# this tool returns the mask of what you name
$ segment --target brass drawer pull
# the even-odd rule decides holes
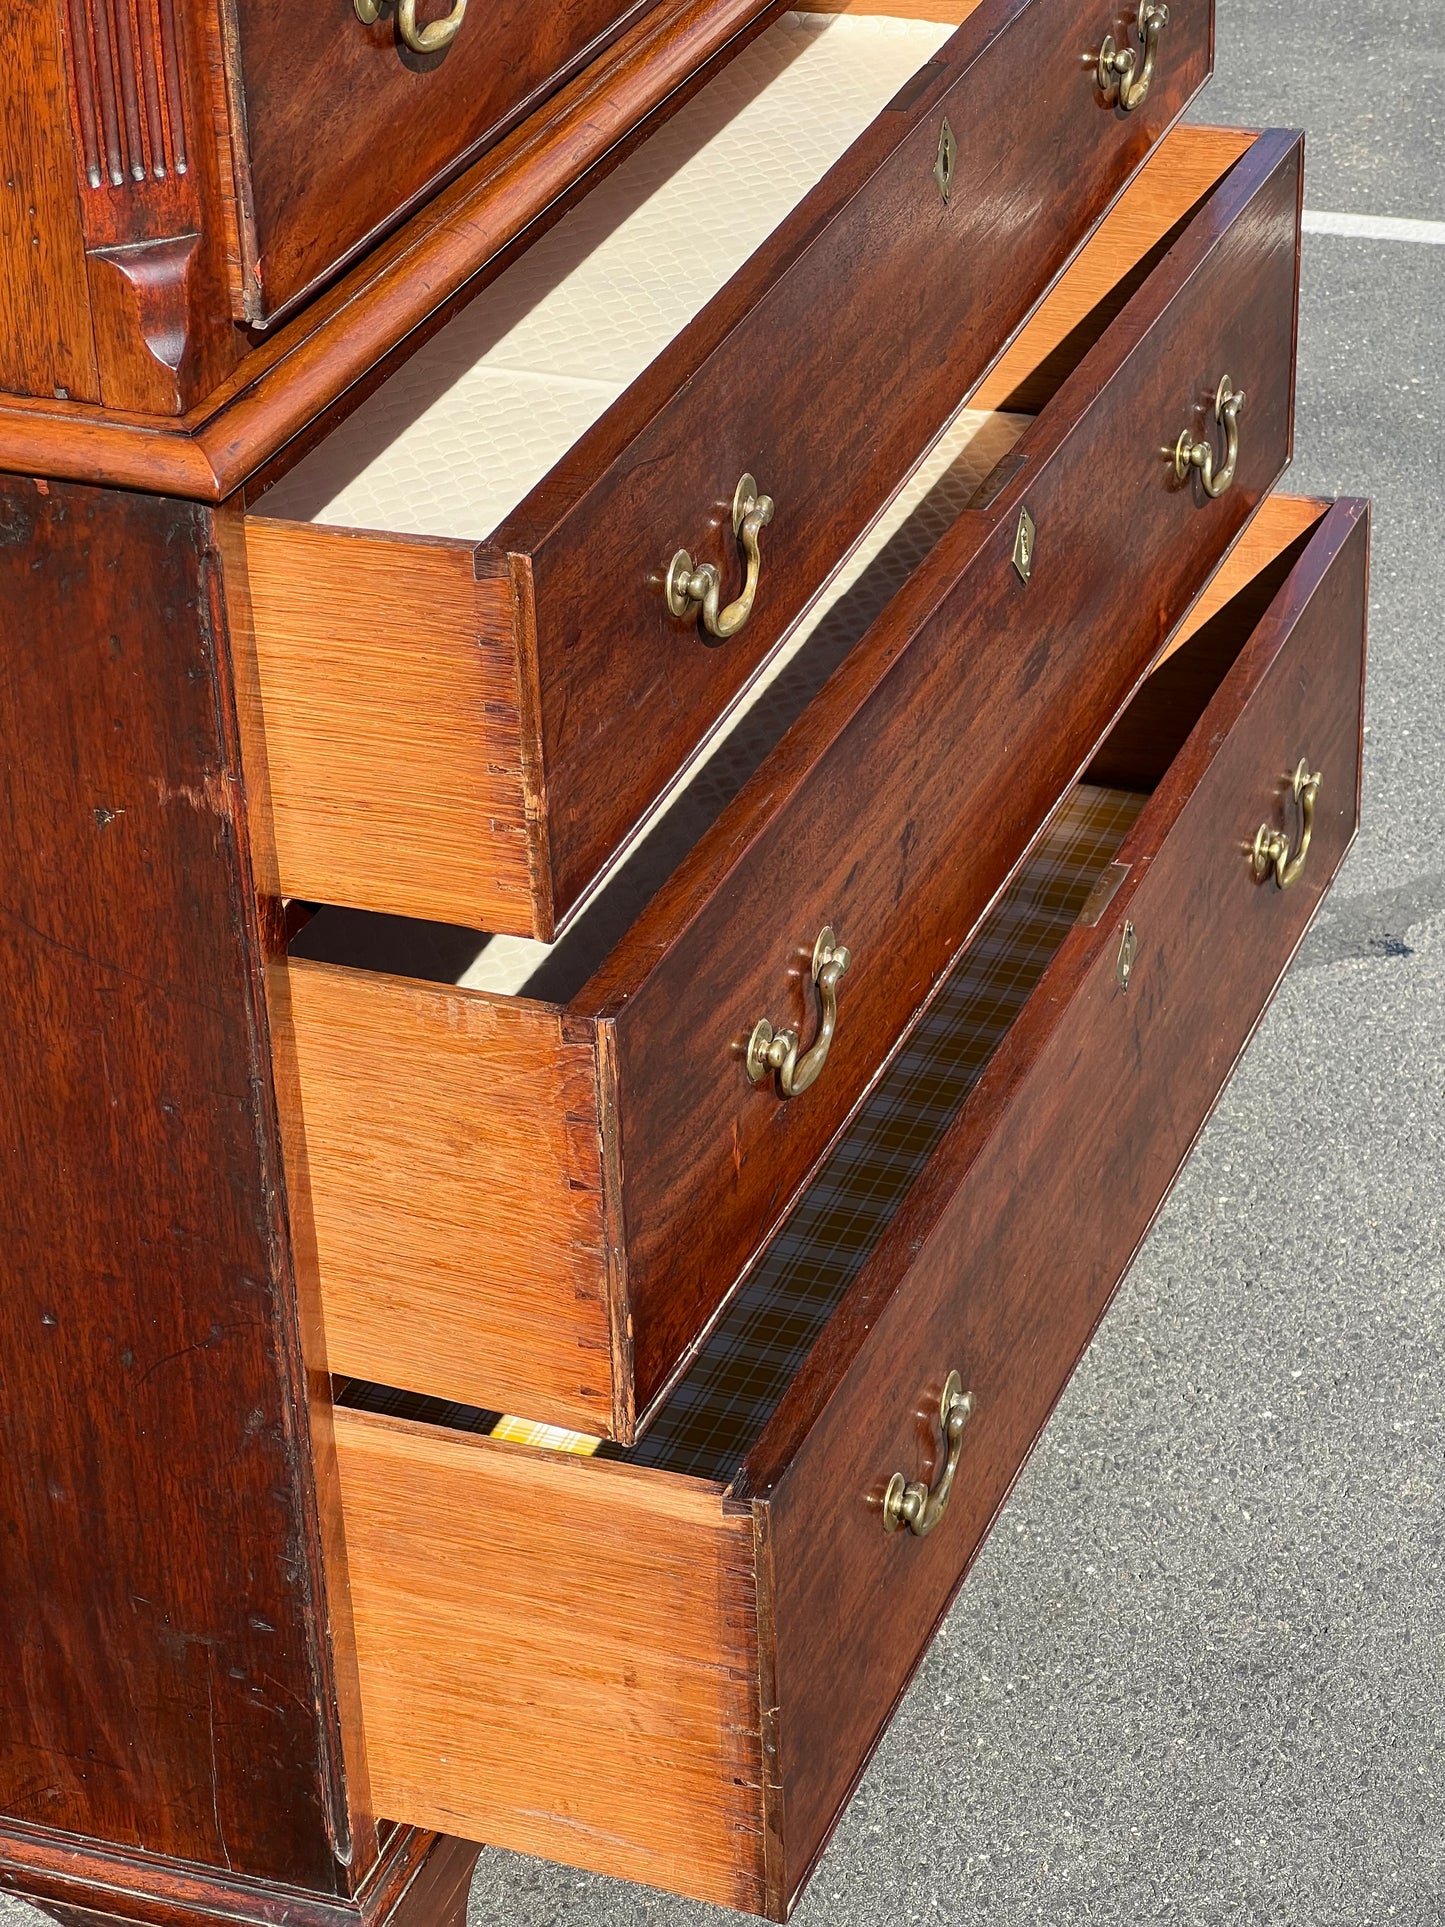
[[[720,573],[711,562],[695,567],[689,552],[681,548],[673,555],[664,584],[668,608],[679,619],[700,612],[706,632],[719,639],[727,639],[742,629],[751,614],[760,579],[760,533],[774,516],[773,498],[760,494],[754,476],[745,473],[738,482],[732,509],[733,530],[743,548],[748,570],[742,595],[720,611]]]
[[[1290,839],[1286,833],[1261,824],[1256,834],[1251,853],[1251,868],[1256,882],[1263,882],[1273,870],[1276,885],[1282,890],[1289,888],[1302,874],[1311,844],[1314,809],[1322,779],[1322,773],[1310,773],[1307,759],[1301,759],[1291,779],[1292,792],[1300,812],[1301,836],[1297,851],[1291,856]]]
[[[975,1408],[974,1394],[964,1391],[960,1375],[956,1370],[949,1373],[941,1398],[940,1417],[947,1455],[943,1473],[932,1490],[923,1481],[908,1482],[900,1471],[890,1477],[883,1501],[883,1526],[889,1534],[906,1525],[915,1536],[927,1536],[941,1520],[950,1500],[961,1457],[964,1429]]]
[[[1097,67],[1098,83],[1105,96],[1125,112],[1132,112],[1143,104],[1148,95],[1155,70],[1160,35],[1169,23],[1169,9],[1159,0],[1148,0],[1139,12],[1138,29],[1144,55],[1141,69],[1138,52],[1132,47],[1118,48],[1112,35],[1106,36],[1099,54]]]
[[[837,942],[832,926],[825,926],[816,940],[812,962],[812,978],[818,989],[822,1016],[817,1037],[811,1048],[799,1058],[799,1035],[789,1028],[776,1033],[767,1017],[758,1020],[748,1041],[746,1060],[747,1073],[752,1083],[759,1084],[772,1072],[777,1072],[780,1094],[789,1099],[809,1089],[823,1069],[837,1026],[837,984],[851,964],[851,952]]]
[[[1191,428],[1183,430],[1173,453],[1175,473],[1181,483],[1187,480],[1191,469],[1198,469],[1205,493],[1215,500],[1227,491],[1235,477],[1239,450],[1239,417],[1245,405],[1245,393],[1233,389],[1227,374],[1220,382],[1215,399],[1215,419],[1223,426],[1225,433],[1225,457],[1223,466],[1216,470],[1213,443],[1206,441],[1194,441]]]
[[[398,0],[396,16],[397,35],[409,49],[418,54],[432,54],[443,50],[451,44],[461,29],[467,6],[467,0],[455,0],[451,12],[444,18],[419,28],[417,18],[418,0]],[[380,15],[382,0],[354,0],[354,9],[359,20],[367,26],[375,24]]]

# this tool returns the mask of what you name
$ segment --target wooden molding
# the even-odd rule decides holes
[[[234,492],[295,436],[378,370],[399,345],[415,346],[415,330],[439,326],[478,275],[499,273],[515,243],[533,238],[701,85],[781,8],[781,0],[664,0],[565,88],[290,323],[255,345],[234,372],[216,378],[178,419],[147,412],[151,395],[107,394],[104,410],[69,401],[8,396],[0,401],[0,469],[91,481],[214,502]],[[209,244],[225,251],[227,236],[218,231]]]

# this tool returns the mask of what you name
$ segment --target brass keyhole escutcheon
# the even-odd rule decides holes
[[[1251,848],[1251,869],[1256,882],[1264,882],[1272,872],[1278,889],[1289,889],[1303,872],[1311,845],[1315,806],[1322,780],[1322,772],[1310,773],[1307,759],[1301,759],[1289,780],[1292,795],[1299,811],[1301,828],[1300,843],[1292,856],[1289,836],[1283,830],[1271,830],[1267,823],[1260,825]]]
[[[1132,112],[1142,105],[1148,96],[1155,72],[1160,36],[1169,23],[1169,8],[1159,0],[1147,0],[1138,17],[1138,30],[1143,56],[1141,65],[1139,52],[1131,46],[1118,47],[1112,35],[1106,36],[1098,57],[1097,80],[1104,97],[1125,112]]]
[[[728,606],[720,608],[721,576],[713,563],[696,565],[686,549],[676,551],[668,567],[664,587],[668,609],[678,619],[699,615],[708,634],[725,641],[742,629],[751,615],[759,586],[761,569],[760,534],[774,516],[773,498],[760,493],[754,477],[746,472],[737,483],[732,509],[732,528],[743,550],[746,563],[746,577],[742,594]]]
[[[1196,469],[1206,495],[1213,499],[1221,497],[1234,481],[1238,462],[1240,437],[1239,422],[1246,400],[1244,392],[1234,390],[1228,375],[1220,380],[1214,401],[1215,420],[1224,430],[1225,445],[1223,463],[1216,468],[1214,444],[1207,440],[1195,440],[1191,427],[1182,431],[1172,455],[1176,478],[1183,484]]]
[[[937,1526],[947,1509],[961,1460],[964,1429],[976,1406],[973,1393],[964,1391],[959,1371],[949,1372],[940,1401],[940,1421],[946,1456],[943,1472],[932,1488],[922,1481],[908,1481],[902,1472],[894,1472],[888,1483],[881,1507],[884,1531],[891,1534],[905,1525],[914,1536],[925,1537]]]
[[[1126,920],[1121,935],[1120,945],[1116,960],[1116,980],[1120,988],[1126,992],[1129,988],[1137,952],[1137,933],[1132,921]]]
[[[1022,507],[1017,525],[1012,556],[1013,565],[1021,580],[1026,584],[1030,581],[1033,569],[1037,535],[1036,525],[1027,507]]]
[[[806,1053],[799,1055],[800,1037],[793,1029],[775,1030],[767,1017],[758,1020],[749,1038],[746,1056],[746,1070],[752,1084],[759,1084],[776,1072],[780,1094],[787,1099],[801,1094],[815,1083],[826,1062],[837,1027],[838,1015],[837,986],[852,962],[849,949],[838,943],[832,925],[825,925],[815,941],[810,975],[817,989],[820,1005],[820,1022],[816,1040]]]
[[[948,119],[943,118],[940,128],[936,158],[933,170],[933,176],[944,205],[950,203],[957,155],[957,142]]]

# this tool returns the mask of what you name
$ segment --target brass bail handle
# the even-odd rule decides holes
[[[883,1523],[885,1532],[892,1533],[905,1525],[917,1537],[927,1536],[942,1519],[950,1499],[961,1458],[964,1429],[976,1406],[973,1393],[964,1391],[958,1370],[948,1374],[940,1404],[940,1421],[947,1454],[943,1472],[932,1489],[922,1481],[908,1482],[900,1471],[891,1476],[883,1499]]]
[[[398,0],[396,19],[398,36],[409,49],[419,54],[432,54],[447,48],[461,31],[468,0],[456,0],[450,13],[444,18],[419,27],[417,19],[418,0]],[[374,25],[380,14],[382,0],[354,0],[354,11],[364,25]]]
[[[1301,836],[1297,851],[1291,856],[1290,839],[1286,833],[1261,824],[1256,834],[1251,853],[1251,869],[1256,882],[1263,882],[1273,872],[1277,887],[1282,890],[1291,887],[1303,872],[1311,844],[1314,810],[1322,779],[1322,772],[1310,773],[1307,759],[1301,759],[1291,778],[1291,789],[1300,813]]]
[[[773,498],[759,493],[755,478],[746,472],[737,483],[732,510],[733,530],[742,547],[746,561],[746,580],[741,596],[720,610],[721,576],[716,566],[708,562],[695,567],[690,552],[680,548],[673,556],[664,584],[668,608],[676,618],[700,615],[708,634],[724,640],[739,632],[750,618],[759,584],[761,568],[760,537],[762,529],[771,522],[774,512]]]
[[[1191,428],[1183,430],[1172,454],[1177,479],[1184,483],[1193,468],[1198,470],[1203,488],[1209,497],[1217,499],[1227,491],[1235,477],[1239,451],[1239,418],[1244,409],[1246,397],[1243,391],[1235,391],[1227,374],[1219,384],[1214,403],[1215,420],[1224,428],[1225,452],[1223,466],[1216,469],[1214,447],[1210,441],[1194,441]]]
[[[1169,9],[1159,0],[1147,0],[1138,16],[1138,31],[1143,50],[1143,63],[1140,67],[1138,52],[1132,47],[1117,47],[1112,35],[1106,36],[1098,58],[1098,83],[1102,92],[1124,112],[1132,112],[1143,104],[1148,95],[1155,71],[1160,36],[1169,23]]]
[[[749,1038],[746,1057],[747,1073],[751,1082],[758,1085],[771,1073],[776,1072],[781,1095],[787,1099],[802,1094],[814,1084],[825,1065],[838,1023],[837,985],[851,963],[851,951],[838,943],[831,925],[821,930],[814,946],[811,973],[819,995],[821,1019],[817,1037],[809,1050],[799,1057],[799,1034],[790,1028],[776,1032],[767,1017],[758,1020]]]

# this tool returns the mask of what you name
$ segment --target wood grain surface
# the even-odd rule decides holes
[[[1077,330],[1088,329],[1095,338],[1120,305],[1133,271],[1251,147],[1255,136],[1244,130],[1183,123],[1173,129],[1151,154],[1135,180],[1117,202],[1066,273],[1000,357],[970,399],[970,406],[1034,412],[1058,384],[1058,368],[1080,358]]]
[[[268,697],[286,734],[273,756],[274,833],[287,889],[304,896],[549,938],[738,689],[740,683],[930,440],[963,391],[1133,165],[1132,150],[1098,141],[1098,102],[1062,114],[1065,144],[1098,146],[1076,214],[1059,214],[1060,195],[1033,180],[1034,150],[1009,140],[1003,108],[969,118],[986,153],[963,149],[957,190],[991,167],[1037,199],[1047,230],[1011,254],[1003,291],[982,271],[1000,237],[988,234],[948,301],[929,295],[927,326],[902,362],[865,288],[912,272],[931,289],[939,269],[928,250],[965,248],[977,224],[940,204],[916,213],[909,173],[940,113],[987,89],[1005,54],[1026,60],[1040,31],[1035,1],[1012,10],[982,53],[930,78],[928,113],[885,112],[864,144],[869,160],[850,158],[562,464],[568,479],[543,485],[479,555],[486,620],[499,645],[509,605],[525,719],[520,757],[505,697],[475,756],[467,752],[479,681],[465,648],[433,659],[455,677],[406,683],[405,635],[372,630],[366,613],[374,593],[384,614],[446,591],[447,545],[325,534],[253,517],[254,624]],[[745,632],[719,647],[666,615],[653,562],[677,547],[678,462],[708,462],[733,439],[738,462],[759,465],[738,440],[762,422],[783,436],[793,477],[779,476],[781,519],[766,531],[763,598]],[[1076,328],[1251,142],[1250,136],[1177,128],[1057,286],[1004,371],[1005,389],[1048,356],[1054,383],[1084,349]],[[859,339],[846,352],[812,327],[824,279],[837,272]],[[762,329],[798,343],[783,358],[809,390],[786,406],[766,388],[775,358],[757,351]],[[538,554],[501,552],[554,494],[562,521]],[[475,825],[491,815],[511,865],[500,874]],[[858,446],[842,463],[852,508],[839,514],[840,419]],[[468,633],[470,595],[452,589],[458,640]],[[1073,68],[1050,72],[1055,93],[1077,91]],[[386,713],[404,690],[409,698],[394,737]],[[527,836],[532,888],[522,882],[520,836]],[[437,744],[426,741],[426,707],[437,713]],[[607,594],[610,620],[595,621],[597,593]],[[636,428],[644,438],[628,451],[613,445]],[[549,575],[560,542],[565,582]],[[636,588],[617,600],[617,577]]]
[[[172,1898],[207,1881],[282,1881],[298,1896],[345,1897],[353,1838],[369,1859],[343,1780],[294,1282],[289,1271],[260,964],[210,515],[197,507],[40,481],[0,483],[0,619],[8,642],[0,696],[0,781],[7,832],[0,860],[0,951],[10,1018],[0,1096],[7,1286],[0,1300],[0,1514],[6,1521],[0,1625],[0,1865],[28,1893],[60,1879],[80,1905],[106,1885],[92,1856],[138,1850]]]
[[[552,806],[547,827],[558,915],[578,899],[670,777],[868,525],[1209,72],[1212,12],[1207,0],[1185,0],[1171,10],[1171,52],[1143,109],[1129,116],[1110,110],[1078,54],[1098,28],[1096,0],[990,0],[969,18],[740,271],[495,532],[497,550],[527,557],[534,586],[542,761]],[[719,566],[729,596],[742,579],[728,518],[737,480],[746,471],[775,499],[757,598],[747,626],[722,645],[668,611],[660,577],[678,547]],[[958,141],[950,201],[945,203],[932,177],[945,116]],[[1013,80],[1029,74],[1029,114],[1013,111]],[[608,584],[608,622],[594,619],[598,583]]]
[[[1160,656],[1161,662],[1182,648],[1243,588],[1248,580],[1259,575],[1303,533],[1320,519],[1326,506],[1321,500],[1276,492],[1267,497],[1219,569],[1206,586]]]
[[[311,1179],[324,1279],[345,1279],[346,1319],[328,1321],[337,1370],[628,1439],[752,1254],[771,1232],[1055,804],[1158,654],[1170,630],[1284,467],[1290,440],[1300,143],[1284,135],[1260,137],[1014,449],[1023,465],[988,510],[965,512],[567,1008],[568,1038],[608,1067],[567,1127],[584,1137],[610,1232],[542,1241],[529,1259],[515,1232],[529,1180],[544,1217],[563,1162],[548,1152],[534,1170],[529,1132],[560,1142],[546,1081],[561,1018],[546,1005],[442,987],[347,988],[357,974],[333,968],[312,978],[314,1010],[296,1004]],[[818,1020],[805,974],[815,935],[829,922],[853,951],[826,1073],[798,1100],[747,1081],[745,1041],[760,1016],[811,1037]],[[1212,395],[1225,366],[1252,391],[1236,484],[1218,502],[1176,482],[1160,453]],[[384,1013],[409,998],[470,1061],[460,1075],[472,1117],[492,1116],[512,1174],[499,1185],[469,1140],[470,1167],[456,1171],[457,1111],[428,1101],[429,1060]],[[537,1354],[482,1342],[491,1314],[472,1284],[479,1250],[507,1253],[497,1266],[551,1333],[567,1369],[525,1378]],[[312,1111],[335,1037],[348,1037],[355,1073],[326,1100],[326,1141],[339,1121],[346,1150],[316,1163]],[[375,1187],[360,1124],[390,1147],[400,1115],[414,1134],[399,1183]],[[521,1091],[526,1050],[487,1061],[509,1006],[542,1067]],[[1027,503],[1040,531],[1034,571],[1026,587],[1010,561],[1021,504]],[[610,1396],[594,1321],[605,1304],[614,1334]],[[371,1293],[386,1311],[367,1323],[366,1365],[349,1353]],[[580,1329],[598,1375],[577,1379],[574,1333]],[[332,996],[347,1007],[335,1021],[322,1008]]]
[[[101,398],[89,306],[86,265],[71,140],[66,72],[58,9],[48,5],[10,9],[0,19],[0,388],[91,404]]]
[[[257,1881],[238,1871],[211,1872],[150,1858],[136,1851],[36,1832],[8,1837],[0,1877],[8,1894],[19,1895],[65,1927],[103,1927],[143,1921],[151,1927],[197,1927],[220,1918],[261,1927],[462,1927],[470,1880],[480,1849],[474,1843],[386,1822],[380,1827],[381,1850],[357,1870],[361,1877],[354,1895],[334,1897]]]
[[[541,232],[778,12],[784,0],[656,0],[639,21],[561,90],[285,325],[250,344],[242,359],[188,406],[180,421],[22,395],[0,398],[0,468],[100,481],[215,502],[231,494],[297,437],[357,403],[386,372],[389,356],[412,347],[446,320],[456,304]]]
[[[331,1366],[337,1371],[596,1431],[628,1426],[631,1404],[614,1381],[602,1122],[604,1101],[590,1028],[545,1005],[295,960],[286,969],[306,1145],[310,1202]]]
[[[1268,1001],[1353,836],[1357,819],[1367,545],[1365,505],[1345,502],[1325,512],[1262,613],[1253,576],[1163,672],[1178,701],[1167,730],[1178,749],[1120,854],[1127,875],[1101,921],[1076,924],[724,1497],[708,1483],[343,1409],[337,1416],[373,1770],[392,1811],[575,1864],[785,1919],[896,1701]],[[977,1396],[960,1479],[944,1521],[929,1539],[883,1533],[878,1509],[889,1474],[936,1477],[938,1393],[954,1365]],[[1251,879],[1245,853],[1256,819],[1290,822],[1281,773],[1302,747],[1327,777],[1306,879],[1288,894]],[[1140,937],[1133,979],[1121,989],[1114,966],[1126,917]]]
[[[727,1515],[716,1490],[659,1474],[502,1444],[341,1409],[337,1421],[372,1776],[385,1809],[458,1833],[748,1911],[763,1900],[759,1811],[760,1762],[752,1524],[745,1511]]]
[[[532,935],[537,926],[512,595],[506,578],[477,579],[471,550],[463,544],[370,535],[250,517],[245,522],[245,571],[233,574],[236,628],[253,636],[269,781],[269,800],[252,791],[269,820],[252,828],[275,847],[278,888],[285,895]],[[545,877],[536,892],[546,913]]]
[[[1262,136],[1013,451],[1024,463],[988,511],[963,514],[576,1000],[616,1024],[628,1289],[634,1324],[637,1410],[643,1413],[764,1228],[773,1226],[1028,843],[1154,659],[1173,624],[1285,466],[1290,445],[1300,146],[1295,136]],[[741,1052],[758,1016],[811,1033],[818,1022],[802,974],[817,931],[831,922],[854,956],[839,993],[840,1020],[824,1076],[798,1101],[746,1083]],[[1229,368],[1252,394],[1235,486],[1216,502],[1177,484],[1161,455]],[[1039,530],[1032,576],[1025,586],[1010,562],[1019,514],[1026,504]]]
[[[802,12],[837,14],[841,13],[962,23],[983,0],[894,0],[894,4],[886,4],[884,0],[802,0],[795,10]]]
[[[254,252],[252,319],[259,322],[286,312],[521,120],[646,11],[647,0],[585,0],[563,7],[538,7],[529,0],[495,0],[482,23],[473,13],[444,53],[417,56],[400,41],[391,9],[368,28],[351,11],[278,9],[266,0],[234,0]],[[404,125],[407,138],[390,143],[380,165],[377,136]],[[448,7],[419,8],[421,22],[442,18]]]
[[[1119,854],[1130,872],[1097,927],[1076,927],[754,1451],[742,1482],[768,1509],[777,1577],[776,1636],[787,1897],[796,1892],[901,1691],[1271,996],[1357,829],[1367,538],[1365,504],[1333,508],[1256,630],[1233,638],[1239,655]],[[943,1374],[957,1366],[979,1402],[966,1434],[962,1477],[945,1520],[927,1541],[882,1532],[877,1504],[890,1473],[937,1473],[936,1410]],[[1288,894],[1252,879],[1246,853],[1260,819],[1294,829],[1283,775],[1304,753],[1325,776],[1306,875]],[[1126,917],[1137,929],[1138,949],[1128,990],[1119,988],[1115,964]]]

